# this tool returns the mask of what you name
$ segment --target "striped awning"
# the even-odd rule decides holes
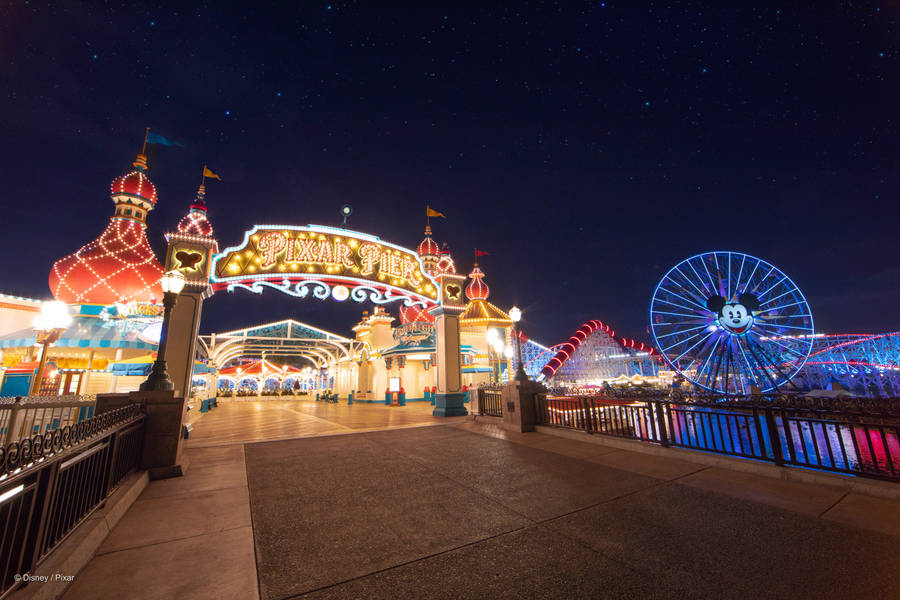
[[[152,351],[157,349],[157,345],[140,339],[140,334],[151,322],[147,319],[134,320],[126,319],[115,319],[105,320],[95,317],[75,316],[71,326],[63,332],[59,340],[53,346],[57,348],[81,348],[140,349]],[[36,342],[35,332],[29,328],[0,337],[0,348],[20,348],[33,346]]]

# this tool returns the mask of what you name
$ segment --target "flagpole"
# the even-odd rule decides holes
[[[430,222],[429,207],[430,206],[426,205],[426,226],[429,227],[430,227]]]
[[[141,153],[142,154],[146,154],[146,147],[148,139],[150,128],[151,127],[146,127],[145,136],[143,142]]]
[[[205,185],[205,174],[207,169],[205,164],[204,164],[202,173],[201,182],[201,186]]]

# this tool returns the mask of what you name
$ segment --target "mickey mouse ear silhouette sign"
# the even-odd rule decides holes
[[[719,251],[696,255],[681,262],[666,273],[654,291],[650,307],[650,331],[657,349],[671,367],[700,388],[723,394],[749,394],[754,387],[765,393],[789,385],[808,357],[813,343],[813,321],[809,306],[801,292],[790,278],[770,263],[740,252]]]

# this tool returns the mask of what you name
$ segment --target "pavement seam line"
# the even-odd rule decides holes
[[[497,538],[522,531],[536,526],[535,522],[523,526],[459,545],[451,548],[413,559],[344,580],[280,598],[279,600],[290,600],[302,597],[302,596],[345,584],[399,568],[446,554],[468,547],[483,543]]]
[[[249,475],[247,465],[247,456],[246,447],[242,445],[244,461],[245,477],[247,480],[248,500],[248,504],[250,512],[251,526],[251,537],[253,549],[253,564],[256,575],[257,587],[257,600],[262,597],[262,584],[260,576],[260,571],[258,563],[258,557],[255,530],[255,526],[252,507],[252,495],[250,491]]]
[[[202,536],[232,531],[243,528],[250,527],[252,532],[252,514],[251,517],[251,525],[241,525],[213,531],[209,531],[187,536],[158,541],[140,545],[132,546],[126,548],[122,548],[105,552],[97,552],[94,557],[106,556],[121,552],[143,548],[147,548],[158,545],[191,539]]]
[[[680,480],[700,472],[712,468],[712,466],[706,465],[700,465],[698,469],[694,471],[680,475],[677,477],[667,480],[669,482],[676,482]]]
[[[834,508],[846,498],[850,493],[849,489],[836,501],[828,507],[821,513],[816,518],[823,518],[828,512]]]
[[[440,427],[453,426],[452,424],[438,423],[417,423],[408,425],[386,426],[382,427],[359,429],[353,429],[346,431],[339,431],[290,436],[259,439],[232,440],[206,443],[202,440],[198,440],[197,444],[186,444],[184,449],[197,449],[223,447],[237,445],[245,446],[250,444],[285,441],[358,434],[359,433],[368,433],[401,429],[409,429],[439,426]]]

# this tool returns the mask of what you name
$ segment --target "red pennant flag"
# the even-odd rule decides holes
[[[522,331],[519,331],[519,339],[521,343],[527,343],[529,339]]]
[[[480,250],[479,251],[476,247],[475,252],[476,258],[480,256],[484,256],[489,255],[489,252]]]

